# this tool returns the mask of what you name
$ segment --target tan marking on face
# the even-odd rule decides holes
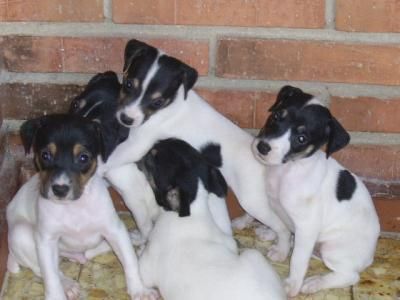
[[[156,99],[162,96],[161,92],[156,92],[152,94],[151,97],[152,100]]]
[[[81,191],[83,191],[84,188],[86,184],[93,175],[95,173],[97,165],[97,160],[95,159],[93,159],[91,165],[89,169],[86,173],[81,173],[78,180],[79,181],[78,183]]]
[[[75,144],[73,147],[73,154],[75,158],[77,156],[86,149],[85,148],[83,145],[79,144]]]
[[[285,109],[283,110],[282,111],[282,118],[284,118],[288,115],[288,111]]]
[[[306,126],[302,125],[298,127],[297,126],[297,130],[300,134],[301,133],[306,131]]]
[[[133,80],[133,86],[136,88],[138,88],[140,83],[139,79],[135,78]]]
[[[152,149],[151,151],[151,155],[154,156],[156,156],[157,152],[157,150],[156,149]]]
[[[47,147],[53,157],[56,155],[57,149],[57,145],[54,143],[50,143]]]
[[[85,99],[81,99],[79,102],[79,108],[81,109],[86,105],[87,101]]]

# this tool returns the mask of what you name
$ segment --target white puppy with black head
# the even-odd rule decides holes
[[[151,46],[136,40],[130,40],[126,46],[123,83],[119,99],[120,106],[116,116],[122,124],[130,128],[129,137],[125,142],[119,145],[111,155],[106,165],[102,166],[102,171],[106,172],[124,164],[139,161],[157,140],[171,137],[182,139],[197,149],[201,149],[211,143],[221,148],[222,164],[220,169],[228,184],[236,195],[242,207],[251,215],[270,227],[277,233],[278,240],[267,255],[274,260],[283,260],[287,257],[290,246],[290,234],[285,225],[271,208],[266,194],[265,177],[265,167],[254,158],[251,150],[252,136],[231,122],[211,107],[208,103],[192,90],[197,78],[196,70],[175,58],[167,55]],[[218,205],[218,208],[212,208],[215,216],[224,226],[226,233],[231,233],[230,222],[225,205]]]
[[[139,299],[143,296],[154,300],[158,294],[153,291],[145,288],[140,278],[137,260],[127,230],[115,211],[105,181],[96,174],[97,156],[101,154],[103,159],[106,159],[103,141],[97,124],[81,117],[68,115],[50,115],[26,121],[21,128],[21,135],[26,151],[34,150],[34,161],[39,172],[23,185],[7,207],[7,212],[9,253],[7,265],[8,271],[12,273],[18,272],[21,266],[28,267],[38,276],[43,278],[46,300],[80,299],[79,284],[66,276],[59,270],[59,256],[70,258],[82,263],[91,258],[112,248],[115,252],[124,268],[128,292],[132,299]]]
[[[291,86],[284,86],[279,93],[276,102],[270,109],[271,113],[253,144],[254,155],[265,165],[269,175],[267,179],[268,193],[274,208],[294,234],[294,247],[290,262],[290,273],[285,283],[289,296],[295,296],[301,291],[305,293],[313,293],[322,289],[347,287],[359,281],[359,273],[372,263],[380,229],[378,218],[370,194],[360,179],[329,156],[348,144],[350,137],[341,125],[319,101],[311,95]],[[324,263],[333,272],[304,279],[314,247]],[[327,143],[326,153],[318,149]]]
[[[237,245],[231,234],[224,233],[215,221],[210,211],[209,205],[226,197],[227,185],[219,170],[212,163],[221,163],[219,147],[212,146],[204,148],[201,154],[183,140],[167,139],[158,142],[140,162],[139,166],[146,175],[154,191],[158,204],[164,208],[156,222],[148,243],[139,261],[141,274],[145,284],[151,287],[158,287],[164,300],[218,300],[222,299],[239,300],[247,299],[256,300],[268,299],[272,300],[287,299],[279,277],[259,251],[247,249],[239,255]]]

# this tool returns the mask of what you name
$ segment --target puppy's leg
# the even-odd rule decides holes
[[[337,272],[332,272],[322,276],[312,276],[306,279],[305,280],[303,285],[301,289],[301,292],[306,294],[313,293],[323,289],[338,288],[344,288],[356,284],[359,280],[359,275],[357,272],[348,270],[349,271],[344,271]]]
[[[255,229],[255,233],[257,237],[264,241],[271,241],[276,239],[276,233],[263,224],[258,224]]]
[[[151,289],[147,289],[143,284],[139,274],[139,268],[137,258],[130,241],[128,232],[125,226],[115,213],[115,219],[110,221],[111,225],[107,227],[108,232],[105,233],[105,237],[118,257],[123,267],[125,274],[128,293],[133,299],[153,299],[157,299],[158,293]]]
[[[19,272],[20,271],[20,267],[18,263],[12,253],[10,252],[8,256],[7,263],[7,269],[9,272],[14,274]]]
[[[303,229],[296,230],[295,234],[295,238],[294,247],[292,255],[290,262],[290,270],[288,278],[285,281],[285,286],[288,296],[292,297],[296,296],[299,292],[303,282],[306,273],[308,268],[309,261],[311,257],[314,246],[317,239],[317,233],[306,229],[310,227],[309,226],[307,228]]]
[[[254,220],[255,219],[248,214],[246,212],[245,214],[241,216],[236,218],[232,221],[232,225],[233,229],[241,230],[249,226]]]
[[[209,207],[212,217],[214,220],[216,224],[220,229],[221,231],[230,236],[232,235],[232,231],[231,222],[229,216],[225,199],[217,197],[214,197],[210,196],[208,201]]]
[[[132,238],[132,239],[136,241],[135,244],[139,245],[145,243],[150,232],[153,226],[151,216],[151,208],[147,207],[153,203],[156,205],[154,195],[143,173],[138,170],[136,164],[130,164],[119,168],[111,170],[107,174],[107,178],[121,195],[123,198],[125,203],[133,215],[137,226],[141,234],[141,236],[134,232]]]

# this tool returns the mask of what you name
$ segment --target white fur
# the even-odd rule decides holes
[[[225,234],[216,224],[207,204],[218,199],[214,194],[208,194],[199,180],[199,186],[196,198],[191,205],[191,214],[187,217],[179,217],[177,212],[163,211],[157,220],[146,247],[139,261],[140,269],[144,283],[149,286],[156,286],[165,300],[218,300],[222,299],[239,300],[248,299],[255,300],[268,299],[273,300],[286,299],[285,293],[279,277],[263,256],[258,251],[248,249],[239,255],[237,247],[232,235]]]
[[[267,179],[268,193],[273,205],[274,209],[295,235],[294,247],[290,263],[290,273],[285,282],[287,291],[289,296],[295,296],[301,291],[305,293],[313,293],[321,289],[346,287],[356,283],[359,279],[359,273],[372,263],[380,230],[378,218],[370,195],[362,181],[353,174],[356,180],[356,189],[351,199],[339,201],[336,196],[336,188],[339,172],[345,168],[332,158],[327,159],[325,152],[318,151],[310,157],[305,158],[279,165],[270,165],[267,158],[270,154],[265,157],[266,169],[269,175]],[[323,261],[332,272],[321,276],[315,276],[304,279],[314,247],[318,247]],[[272,147],[271,154],[276,148]]]
[[[154,297],[154,293],[144,287],[139,276],[136,256],[131,244],[127,230],[115,211],[104,181],[96,175],[89,180],[81,197],[76,200],[50,200],[42,198],[39,193],[39,181],[41,177],[37,174],[22,186],[7,208],[7,218],[9,230],[8,237],[9,245],[8,270],[13,273],[19,272],[19,266],[29,267],[37,276],[44,278],[46,300],[79,299],[79,284],[61,274],[58,264],[60,255],[83,262],[100,253],[110,250],[109,244],[117,255],[125,271],[126,281],[128,292],[132,299],[138,299],[142,296],[150,295]]]
[[[189,91],[186,101],[182,85],[178,91],[176,98],[170,105],[153,114],[150,118],[138,127],[131,127],[128,139],[117,147],[108,160],[107,164],[100,166],[101,172],[113,171],[113,168],[129,163],[135,162],[145,155],[155,142],[161,139],[172,137],[182,139],[198,149],[210,142],[221,144],[223,165],[221,170],[226,180],[236,195],[242,207],[251,215],[263,223],[271,227],[278,234],[278,241],[269,254],[270,258],[274,260],[283,260],[287,257],[290,247],[289,243],[290,233],[284,224],[272,210],[266,193],[265,180],[265,169],[254,157],[251,150],[252,136],[238,127],[212,108],[209,104],[193,91]],[[219,210],[214,220],[229,220],[226,210]],[[121,110],[133,119],[134,115],[129,115],[131,107],[138,107],[134,102]],[[226,224],[221,227],[228,228],[231,224]]]

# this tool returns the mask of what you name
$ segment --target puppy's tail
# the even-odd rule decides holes
[[[213,143],[209,143],[202,148],[201,147],[200,152],[203,158],[210,164],[218,168],[222,167],[222,165],[221,146],[218,144]]]

